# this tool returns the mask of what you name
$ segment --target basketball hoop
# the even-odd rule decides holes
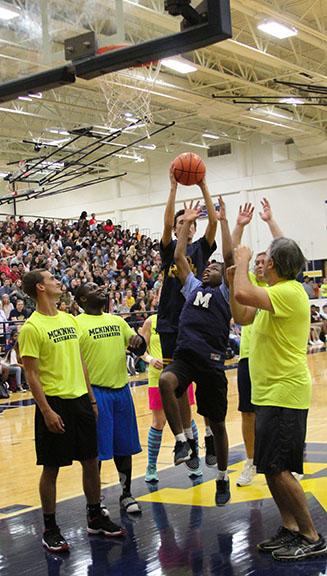
[[[157,79],[160,69],[160,61],[150,61],[150,62],[101,76],[98,80],[100,88],[104,96],[107,109],[107,116],[105,122],[109,127],[116,128],[120,128],[123,120],[125,126],[126,120],[132,122],[137,119],[146,125],[152,123],[151,98],[151,91]],[[124,48],[129,44],[120,44],[102,47],[97,50],[97,54],[99,54]]]

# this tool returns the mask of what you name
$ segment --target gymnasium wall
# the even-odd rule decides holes
[[[297,240],[308,259],[327,259],[326,229],[327,223],[327,163],[307,160],[299,161],[285,159],[285,154],[276,154],[276,146],[257,135],[248,143],[233,143],[231,155],[207,159],[205,149],[188,148],[204,157],[207,167],[207,179],[210,191],[214,198],[219,192],[223,194],[227,207],[231,227],[234,223],[239,205],[247,201],[253,202],[257,209],[252,226],[247,228],[244,240],[256,251],[263,249],[269,244],[270,236],[267,228],[258,215],[261,197],[266,196],[272,204],[275,216],[285,234]],[[152,155],[148,152],[145,163],[119,163],[119,171],[128,171],[127,176],[107,183],[44,199],[19,203],[17,207],[18,214],[32,214],[61,217],[77,217],[83,209],[95,213],[99,219],[110,218],[127,226],[139,226],[145,233],[158,236],[162,228],[164,208],[169,189],[168,171],[170,162],[178,153],[185,151],[185,147],[170,153],[163,152]],[[177,208],[182,207],[183,201],[201,197],[199,187],[179,187],[177,199]],[[205,221],[201,221],[198,227],[199,234],[205,229]]]

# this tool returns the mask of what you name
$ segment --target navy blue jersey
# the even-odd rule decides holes
[[[229,304],[229,290],[224,283],[214,288],[204,284],[200,281],[190,272],[182,290],[186,300],[180,316],[178,336],[177,340],[176,351],[189,351],[194,356],[198,357],[201,362],[216,368],[222,368],[224,363],[226,350],[228,344],[231,314]]]
[[[174,254],[177,241],[173,239],[165,248],[160,242],[160,253],[162,261],[162,268],[164,276],[158,311],[157,329],[158,333],[177,333],[178,329],[179,317],[185,301],[184,297],[181,292],[182,286],[178,278],[178,274],[177,267],[174,260]],[[191,270],[198,279],[204,270],[211,255],[216,249],[216,242],[210,247],[204,235],[199,240],[187,245],[187,257]]]

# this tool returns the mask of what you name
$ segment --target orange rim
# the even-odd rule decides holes
[[[130,44],[126,43],[124,44],[114,44],[101,47],[96,50],[96,55],[101,55],[108,52],[126,48],[130,46]],[[153,65],[157,65],[158,64],[158,60],[153,61],[151,60],[145,63],[135,64],[131,66],[126,66],[126,68],[131,67],[135,68],[140,67],[149,67]]]

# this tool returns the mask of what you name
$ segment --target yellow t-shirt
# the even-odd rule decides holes
[[[325,298],[327,298],[327,284],[325,283],[323,284],[321,284],[320,291],[320,297]]]
[[[132,296],[126,298],[126,303],[129,309],[130,308],[135,304],[135,298]]]
[[[121,317],[111,314],[103,313],[99,315],[82,314],[76,317],[81,332],[80,345],[83,358],[87,366],[91,383],[94,385],[112,388],[122,388],[128,381],[128,376],[126,364],[126,349],[131,336],[135,336],[135,331]]]
[[[239,359],[248,358],[249,356],[250,344],[250,340],[252,328],[253,324],[252,324],[242,326],[241,332],[240,351],[240,355]],[[250,280],[253,285],[263,287],[267,286],[266,282],[257,280],[255,275],[251,271],[248,274]]]
[[[55,316],[48,316],[35,311],[27,320],[19,333],[19,347],[21,355],[39,359],[39,372],[40,380],[44,393],[49,396],[58,396],[62,398],[77,398],[87,393],[87,389],[81,359],[79,344],[80,333],[75,318],[67,313],[59,311]]]
[[[162,359],[162,352],[161,348],[160,337],[156,330],[157,322],[157,314],[151,315],[151,331],[150,342],[148,347],[150,355],[157,359]],[[150,364],[149,363],[148,376],[148,383],[149,387],[158,387],[161,371]]]
[[[307,343],[310,326],[310,306],[306,293],[301,284],[295,280],[285,280],[265,289],[269,296],[274,312],[260,310],[254,321],[251,337],[250,346],[249,364],[252,387],[252,404],[259,405],[278,406],[299,409],[308,409],[311,398],[311,379],[307,361]]]

